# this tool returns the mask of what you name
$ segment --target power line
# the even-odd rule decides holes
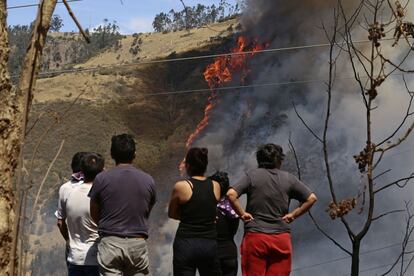
[[[220,91],[235,90],[242,89],[257,88],[270,87],[290,85],[301,84],[324,83],[328,81],[325,79],[310,79],[308,80],[287,81],[285,82],[276,82],[259,84],[247,85],[243,85],[223,87],[219,87],[212,89],[215,91]],[[174,91],[165,91],[145,94],[141,95],[145,97],[150,96],[169,95],[178,94],[199,93],[210,92],[213,90],[209,88],[203,89],[182,90]],[[351,77],[347,77],[337,78],[334,80],[351,80],[355,78],[350,76]],[[389,76],[400,76],[403,74],[398,73],[394,73]],[[360,79],[369,78],[361,76]]]
[[[408,153],[414,151],[414,148],[408,148],[404,151],[397,152],[389,155],[387,156],[390,157],[391,157],[399,155]]]
[[[318,266],[332,263],[343,260],[351,258],[350,256],[344,256],[346,257],[342,257],[326,261],[309,265],[307,266],[299,267],[292,270],[293,271],[298,271],[313,268]],[[376,252],[386,249],[394,247],[398,245],[400,245],[403,243],[399,242],[401,243],[396,243],[392,244],[382,247],[369,250],[360,253],[360,257],[361,256]],[[414,240],[410,240],[406,243],[410,243],[414,241]]]
[[[396,262],[386,264],[373,267],[364,269],[363,270],[359,270],[360,274],[362,271],[362,273],[371,271],[376,270],[382,268],[383,268],[394,265],[394,264],[396,265],[402,262],[401,261],[400,259],[399,261],[395,263]],[[341,275],[344,276],[349,276],[349,272],[348,274]]]
[[[39,4],[25,4],[27,5],[22,5],[7,7],[8,10],[13,9],[25,8],[39,6]],[[66,2],[79,2],[84,0],[69,0]],[[62,1],[58,1],[57,4],[59,4],[63,3]]]
[[[249,85],[243,85],[223,87],[219,87],[212,89],[215,91],[221,91],[241,89],[257,88],[264,87],[269,87],[289,85],[296,84],[301,84],[320,83],[324,82],[327,80],[317,79],[311,79],[309,80],[302,80],[296,81],[280,82],[268,83]],[[210,92],[213,90],[211,89],[208,88],[204,89],[183,90],[175,91],[167,91],[151,93],[146,94],[143,96],[156,96],[161,95],[182,94],[195,93]],[[352,79],[352,77],[347,77],[349,78],[342,78],[345,79]]]
[[[325,79],[310,79],[308,80],[300,80],[296,81],[278,82],[268,83],[248,85],[229,86],[225,87],[219,87],[212,89],[215,91],[220,91],[237,90],[253,88],[273,87],[280,86],[299,84],[323,83],[328,81]],[[147,93],[140,96],[144,97],[154,96],[167,95],[187,94],[192,93],[204,93],[213,91],[209,88],[202,89],[181,90],[175,91],[163,91],[161,92]],[[355,78],[353,77],[345,77],[341,78],[336,78],[336,80],[350,80]],[[389,76],[400,76],[403,74],[399,74],[392,74]],[[366,77],[359,77],[362,78],[368,78]]]
[[[105,69],[112,69],[137,66],[154,64],[167,63],[181,61],[199,60],[215,58],[220,57],[225,57],[245,55],[249,54],[272,53],[286,51],[291,51],[296,50],[316,48],[327,47],[331,45],[330,43],[319,43],[321,44],[316,44],[286,47],[265,49],[252,51],[245,51],[241,52],[216,54],[204,55],[187,57],[164,59],[160,59],[144,61],[137,62],[131,63],[122,63],[107,65],[89,67],[68,69],[59,70],[55,70],[40,72],[38,76],[45,76],[50,75],[67,73],[88,72],[97,71]],[[360,40],[352,42],[355,44],[371,43],[371,40]],[[383,41],[393,41],[393,38],[389,38],[387,39],[383,39]],[[346,44],[344,42],[337,44]],[[15,77],[19,75],[14,75],[11,77]]]

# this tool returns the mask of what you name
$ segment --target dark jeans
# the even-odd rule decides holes
[[[75,265],[70,263],[66,263],[68,264],[68,276],[99,276],[99,271],[98,266],[82,265]]]
[[[175,238],[173,246],[173,268],[174,276],[194,276],[198,269],[200,276],[220,276],[220,269],[217,254],[217,243],[215,239],[191,238]]]
[[[237,276],[238,266],[238,264],[237,257],[233,258],[224,258],[219,260],[220,264],[221,272],[221,276]]]

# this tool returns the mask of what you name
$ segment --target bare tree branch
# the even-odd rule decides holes
[[[29,126],[25,134],[26,138],[35,127],[38,123],[44,116],[49,115],[51,117],[56,117],[56,113],[52,111],[48,110],[48,111],[41,112],[34,121],[30,127]]]
[[[186,16],[185,25],[186,23],[186,30],[189,31],[189,27],[188,23],[189,19],[188,9],[183,0],[180,0],[180,1],[182,4],[183,5]]]
[[[405,203],[406,207],[407,217],[406,221],[404,237],[401,245],[401,249],[400,254],[399,254],[394,262],[388,270],[382,274],[380,275],[383,276],[388,274],[398,265],[396,264],[400,263],[400,274],[398,275],[402,276],[406,273],[408,268],[411,264],[413,260],[414,256],[411,258],[406,266],[404,264],[405,260],[404,257],[409,254],[412,254],[412,252],[407,250],[408,243],[411,241],[411,234],[412,236],[414,230],[414,226],[412,224],[412,220],[414,217],[411,213],[410,210],[410,204],[411,203],[407,202]]]
[[[67,1],[68,0],[62,0],[65,6],[68,11],[68,12],[72,18],[79,30],[82,35],[87,43],[90,43],[90,39],[88,35],[86,34],[81,25],[77,19],[75,15],[72,11]],[[122,5],[122,0],[121,3]]]
[[[352,50],[356,48],[354,47],[352,41],[352,36],[350,30],[349,21],[348,21],[343,7],[341,3],[341,1],[339,1],[339,6],[343,17],[345,21],[345,25],[344,23],[345,29],[344,33],[342,36],[347,48],[347,51],[348,55],[352,68],[353,74],[354,72],[354,77],[357,82],[359,86],[361,95],[363,99],[364,103],[367,108],[368,104],[365,94],[365,89],[358,72],[354,59],[353,51]],[[361,3],[363,2],[362,0]]]
[[[352,253],[343,246],[333,238],[325,231],[323,230],[314,218],[310,211],[308,213],[310,217],[314,224],[321,233],[327,238],[333,242],[336,246],[349,255],[352,256]]]
[[[399,125],[393,132],[393,133],[380,142],[376,144],[377,146],[378,147],[385,143],[394,137],[403,126],[409,117],[413,115],[413,114],[411,111],[412,104],[414,97],[414,96],[413,92],[409,91],[407,85],[406,81],[404,76],[403,75],[403,80],[405,84],[410,98],[409,101],[407,109],[406,108],[406,113],[403,119]]]
[[[289,139],[289,146],[291,150],[294,155],[297,171],[299,180],[301,180],[301,171],[298,158],[296,152],[295,148],[292,142],[290,136]]]
[[[41,192],[44,184],[46,181],[53,166],[60,154],[63,148],[65,141],[66,140],[62,140],[60,145],[53,159],[49,165],[49,166],[41,182],[37,193],[35,199],[32,210],[30,218],[30,223],[34,222],[33,221],[35,211],[39,198]]]
[[[386,189],[391,187],[396,186],[400,188],[402,188],[406,186],[409,182],[410,180],[414,178],[414,174],[413,172],[410,176],[401,178],[390,183],[385,185],[382,187],[374,191],[374,194],[378,193]],[[402,182],[404,182],[403,184],[399,184]]]
[[[60,145],[53,159],[49,165],[49,166],[41,182],[37,193],[35,199],[32,209],[29,222],[29,227],[27,231],[27,240],[30,240],[30,236],[32,229],[33,225],[33,221],[37,206],[43,186],[45,183],[48,177],[50,172],[53,167],[63,148],[65,141],[66,140],[62,140]],[[25,259],[20,261],[23,262],[23,268],[27,266],[26,262],[27,260],[27,254],[25,254],[24,258]]]
[[[336,37],[338,33],[338,22],[340,13],[335,9],[334,12],[334,19],[333,32],[331,37],[327,37],[328,41],[330,41],[329,60],[329,65],[328,80],[326,92],[328,96],[326,104],[326,112],[323,129],[322,143],[323,151],[324,161],[329,188],[334,205],[337,204],[337,199],[330,166],[328,147],[328,135],[327,137],[329,126],[331,113],[331,109],[332,93],[335,77],[336,63],[339,56],[334,54],[334,50],[336,43]],[[354,234],[349,224],[343,216],[341,216],[340,219],[342,223],[345,227],[350,238],[352,241],[354,238]],[[324,32],[327,34],[329,33],[326,31]],[[337,2],[340,3],[340,1]]]
[[[398,213],[406,211],[402,209],[398,210],[394,210],[383,213],[377,216],[372,218],[372,221],[375,221],[381,218],[390,214]]]
[[[37,154],[40,146],[45,140],[45,138],[52,129],[57,125],[65,118],[67,114],[73,107],[78,101],[83,94],[86,93],[86,90],[82,90],[70,104],[64,111],[60,114],[56,112],[55,115],[54,122],[47,127],[46,129],[39,138],[33,150],[31,158],[29,164],[29,169],[28,174],[31,175],[32,173],[34,162],[35,157]]]
[[[378,176],[373,177],[373,180],[375,180],[380,177],[391,171],[391,169],[388,169],[384,171],[377,175]]]
[[[379,105],[375,100],[378,94],[378,89],[387,78],[402,65],[407,58],[409,53],[399,59],[399,63],[392,62],[383,55],[382,44],[387,31],[384,27],[396,21],[396,16],[391,16],[387,22],[381,22],[385,12],[384,7],[387,0],[361,0],[358,6],[348,18],[349,9],[344,6],[341,0],[337,1],[342,28],[337,27],[338,18],[335,13],[335,17],[332,37],[327,37],[331,44],[329,60],[329,79],[327,85],[327,97],[325,121],[323,127],[323,135],[315,137],[322,139],[323,152],[328,183],[333,201],[331,205],[335,206],[344,200],[337,203],[337,196],[334,185],[334,180],[330,170],[331,163],[329,159],[328,136],[327,134],[330,128],[330,116],[333,87],[333,83],[336,73],[336,60],[333,56],[333,46],[345,51],[353,71],[354,79],[358,85],[358,89],[365,107],[366,139],[366,144],[359,154],[354,156],[359,169],[366,180],[366,189],[368,209],[361,223],[362,227],[355,234],[344,217],[339,216],[347,231],[352,244],[352,251],[349,250],[352,259],[351,276],[359,276],[360,250],[362,241],[370,229],[372,223],[388,215],[398,213],[403,210],[393,210],[374,216],[375,193],[392,186],[404,187],[414,175],[408,178],[402,178],[375,190],[373,181],[386,174],[390,169],[374,175],[374,171],[382,160],[386,151],[397,146],[408,137],[414,127],[414,123],[394,144],[387,144],[386,148],[373,143],[375,126],[372,124],[373,112]],[[358,48],[353,38],[354,26],[359,27],[361,17],[365,21],[366,27],[360,26],[368,32],[368,37],[371,42],[369,47]],[[414,114],[411,110],[413,96],[407,88],[410,98],[405,118],[389,137],[393,138],[403,127],[410,116]],[[335,36],[342,36],[344,46],[336,44]],[[325,232],[324,233],[331,241],[336,242],[336,240]],[[305,127],[309,130],[309,126],[304,122]],[[329,33],[325,29],[325,34]],[[389,138],[383,143],[388,142]]]
[[[27,204],[27,199],[29,191],[32,187],[32,183],[33,181],[32,176],[35,158],[38,152],[39,147],[45,140],[50,131],[65,119],[67,114],[73,107],[77,102],[82,95],[87,91],[83,89],[77,96],[70,104],[62,113],[53,112],[55,117],[53,123],[49,124],[45,131],[41,134],[37,142],[34,147],[31,158],[29,162],[27,174],[28,178],[26,187],[24,187],[22,196],[23,202],[19,201],[18,208],[18,215],[16,229],[19,234],[19,228],[23,229],[26,221],[26,216],[25,216]],[[20,247],[22,247],[26,239],[23,231],[21,235],[22,237],[20,240],[21,244]],[[19,187],[22,187],[22,178],[18,178],[18,183]],[[23,260],[19,264],[19,272],[22,272]],[[17,239],[14,243],[14,250],[17,251]],[[22,260],[22,253],[20,248],[20,260]],[[30,130],[34,128],[35,124],[30,128]],[[30,231],[26,234],[30,235]],[[37,117],[36,121],[39,119]],[[22,224],[22,227],[19,225]]]
[[[304,120],[303,118],[299,113],[296,108],[296,105],[292,102],[293,107],[295,112],[297,116],[301,121],[302,123],[308,130],[319,142],[323,143],[322,139],[316,134],[314,130],[310,127],[309,126]]]

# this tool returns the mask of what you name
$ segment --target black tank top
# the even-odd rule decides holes
[[[217,201],[214,193],[214,189],[212,180],[207,178],[206,180],[199,180],[192,178],[189,180],[192,184],[192,195],[189,201],[181,205],[180,206],[180,223],[177,231],[176,236],[182,238],[201,238],[216,239],[217,236],[216,231],[216,209]]]

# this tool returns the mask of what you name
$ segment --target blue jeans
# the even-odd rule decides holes
[[[76,265],[69,263],[68,264],[68,276],[99,276],[99,270],[98,266],[84,265]]]

